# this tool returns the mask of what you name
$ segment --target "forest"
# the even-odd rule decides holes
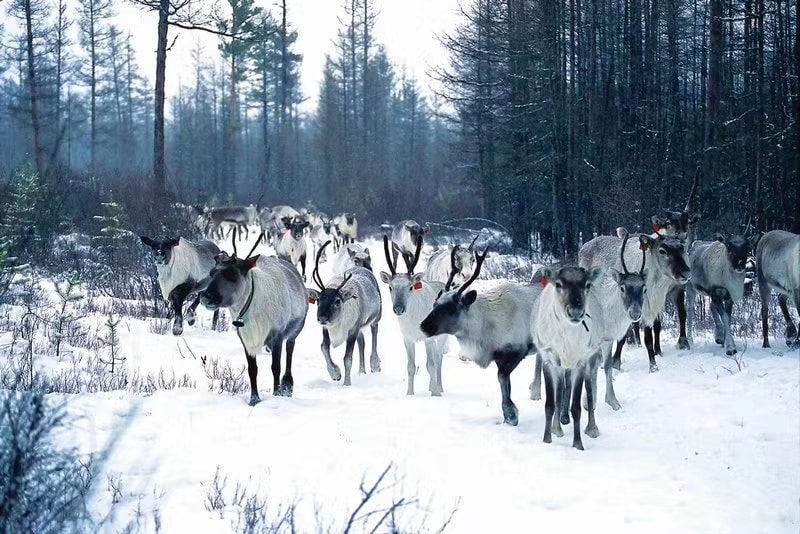
[[[423,80],[405,76],[373,33],[379,12],[373,0],[345,0],[341,4],[338,35],[325,62],[318,100],[311,114],[299,111],[305,97],[297,75],[303,58],[296,50],[297,29],[287,22],[287,12],[304,7],[289,0],[264,8],[249,0],[228,0],[214,10],[199,0],[130,0],[139,10],[157,13],[156,73],[142,71],[128,30],[114,23],[120,0],[13,0],[5,5],[0,64],[0,185],[9,199],[24,169],[36,171],[44,210],[64,224],[80,224],[98,213],[101,202],[120,202],[129,213],[163,213],[169,203],[210,204],[314,205],[326,211],[356,210],[363,223],[376,225],[405,218],[436,222],[468,217],[489,218],[508,230],[519,250],[538,248],[557,257],[573,256],[582,242],[620,226],[649,231],[651,217],[658,209],[685,205],[697,167],[704,171],[699,190],[700,236],[722,231],[754,234],[776,228],[800,231],[800,131],[798,1],[766,0],[462,0],[456,27],[439,37],[449,52],[448,64],[432,66]],[[217,50],[196,46],[190,58],[172,58],[169,50],[179,28],[216,35]],[[183,80],[177,94],[165,95],[165,70],[190,60],[194,78]]]

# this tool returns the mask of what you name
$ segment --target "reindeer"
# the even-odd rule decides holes
[[[541,286],[525,286],[509,282],[498,285],[480,292],[468,289],[478,277],[489,247],[477,257],[475,270],[470,278],[456,290],[452,289],[453,279],[456,273],[455,254],[451,254],[452,264],[451,275],[439,295],[432,310],[419,326],[426,336],[431,337],[446,334],[454,335],[467,356],[481,368],[487,368],[493,361],[497,366],[501,393],[504,422],[513,426],[518,425],[518,410],[511,398],[511,388],[510,375],[524,358],[535,351],[530,328],[530,317],[533,304],[541,292]]]
[[[768,329],[768,306],[769,298],[773,289],[778,293],[779,304],[786,323],[786,342],[789,347],[800,347],[800,335],[792,320],[787,303],[791,299],[800,315],[800,235],[781,230],[773,230],[765,234],[759,241],[756,248],[756,270],[761,302],[761,312],[763,343],[763,348],[769,348]]]
[[[183,333],[183,305],[186,298],[203,290],[208,282],[208,274],[215,264],[214,259],[220,250],[211,240],[191,241],[179,237],[158,241],[145,236],[140,236],[141,241],[153,250],[159,285],[163,298],[171,303],[175,315],[172,331],[177,337]],[[195,310],[199,303],[199,295],[190,306],[187,313],[187,323],[193,325],[196,317]],[[212,328],[216,328],[218,314],[214,313]]]
[[[249,226],[254,225],[260,225],[258,208],[252,204],[248,206],[242,206],[211,208],[206,211],[199,207],[195,207],[207,221],[206,230],[208,236],[220,240],[224,239],[224,233],[223,226],[227,225],[231,227],[228,236],[235,230],[239,233],[245,231],[245,238],[249,238]]]
[[[407,263],[413,258],[417,241],[426,235],[430,235],[431,231],[429,226],[423,227],[413,220],[403,220],[394,227],[392,233],[392,253],[393,263],[396,264],[398,255],[402,255]]]
[[[365,373],[365,339],[362,330],[369,326],[372,336],[372,351],[370,361],[370,368],[373,373],[380,371],[380,359],[377,352],[377,342],[378,324],[381,318],[382,304],[378,284],[372,272],[360,267],[349,268],[344,274],[335,276],[325,284],[319,273],[320,256],[331,241],[327,241],[318,252],[312,277],[320,290],[307,289],[309,301],[318,305],[317,312],[317,319],[323,330],[323,338],[321,348],[331,378],[337,381],[341,379],[341,372],[338,366],[332,361],[330,353],[331,346],[336,347],[346,342],[344,361],[345,371],[344,386],[351,385],[352,354],[357,341],[360,354],[359,374]]]
[[[432,396],[441,396],[443,390],[441,380],[441,368],[443,356],[443,339],[439,337],[426,337],[420,328],[420,324],[431,310],[439,291],[444,287],[440,284],[424,282],[422,273],[414,273],[422,246],[422,235],[418,235],[414,256],[410,261],[403,257],[407,273],[398,273],[396,269],[396,259],[390,257],[388,237],[384,234],[384,251],[390,273],[380,272],[381,280],[388,285],[392,301],[392,308],[398,320],[407,355],[407,364],[408,380],[407,395],[414,395],[414,378],[416,373],[415,352],[415,343],[424,339],[427,358],[427,368],[429,376],[429,389]]]
[[[370,252],[368,248],[358,243],[351,243],[341,247],[333,259],[331,269],[332,274],[342,274],[349,269],[353,267],[362,267],[372,272],[372,266]]]
[[[453,288],[456,289],[468,279],[471,277],[475,269],[476,261],[476,254],[474,250],[474,245],[479,236],[477,234],[467,248],[465,248],[458,244],[453,245],[452,250],[441,249],[433,253],[429,259],[424,272],[424,279],[428,281],[443,282],[447,281],[452,271],[451,264],[454,263],[456,271],[452,279]],[[454,262],[450,260],[453,253],[455,258]]]
[[[286,217],[282,221],[286,229],[282,237],[275,244],[275,250],[278,257],[287,261],[295,266],[300,264],[302,271],[302,280],[306,282],[306,268],[307,244],[303,234],[309,223],[306,221],[300,221]]]
[[[260,402],[257,386],[257,369],[256,354],[263,345],[268,349],[272,357],[273,395],[292,396],[293,392],[292,360],[296,339],[304,327],[308,306],[306,291],[299,274],[295,268],[282,260],[272,257],[250,256],[263,237],[263,232],[246,258],[238,259],[234,240],[234,254],[230,256],[223,252],[216,257],[216,263],[210,275],[211,279],[207,287],[201,294],[201,301],[206,308],[216,311],[222,308],[229,308],[236,319],[233,323],[245,352],[251,389],[250,407]],[[285,342],[286,354],[286,371],[281,379],[281,353]]]

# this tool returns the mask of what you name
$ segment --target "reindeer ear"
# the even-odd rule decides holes
[[[422,272],[414,274],[411,278],[411,281],[412,285],[416,286],[417,284],[421,284],[422,282],[423,277],[425,273],[423,272]]]
[[[241,268],[242,272],[246,272],[250,270],[256,266],[257,262],[261,255],[256,255],[242,260]]]
[[[348,248],[346,249],[348,253],[350,258],[354,258],[356,255],[356,251],[355,251],[352,249]]]
[[[612,267],[609,271],[610,276],[614,279],[615,283],[619,284],[621,283],[623,274],[621,273],[617,270],[613,268]]]
[[[469,290],[461,297],[461,301],[464,305],[468,307],[472,305],[475,301],[478,293],[474,290]]]
[[[370,257],[370,253],[368,248],[365,248],[364,251],[365,255],[369,258]]]
[[[173,247],[177,246],[180,242],[181,237],[176,237],[178,238],[171,238],[167,240],[166,239],[166,243],[169,247]]]
[[[603,276],[605,272],[605,268],[601,266],[598,266],[593,268],[588,271],[588,282],[591,284],[597,281]]]
[[[715,240],[721,242],[721,243],[725,243],[725,238],[722,233],[718,232],[716,233],[715,234]]]
[[[381,280],[388,285],[391,281],[391,276],[387,273],[383,271],[379,272]]]
[[[316,304],[319,300],[319,292],[316,290],[311,288],[307,288],[307,292],[308,302],[312,304]]]
[[[346,301],[352,299],[357,299],[358,295],[353,290],[348,288],[349,289],[340,290],[340,294],[343,301]]]
[[[156,244],[154,240],[146,236],[140,236],[140,241],[141,239],[142,243],[149,247],[154,248],[155,248]]]

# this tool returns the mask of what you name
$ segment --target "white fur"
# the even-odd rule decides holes
[[[307,244],[304,236],[297,240],[293,236],[292,231],[287,229],[284,232],[280,240],[276,243],[275,250],[278,255],[289,259],[293,265],[297,265],[302,257],[307,254]]]
[[[168,299],[172,291],[179,285],[189,281],[199,282],[208,276],[215,264],[214,255],[219,251],[213,243],[206,241],[195,242],[181,238],[178,244],[173,248],[169,265],[156,265],[158,274],[158,281],[164,300]]]
[[[476,300],[462,315],[455,335],[464,354],[471,360],[484,369],[493,361],[493,352],[505,348],[521,348],[527,351],[532,341],[530,325],[530,317],[534,301],[538,298],[540,290],[537,286],[525,286],[508,282],[478,292]]]
[[[251,286],[251,279],[254,279],[254,294],[251,304],[244,317],[244,326],[238,329],[238,334],[247,353],[251,355],[257,354],[272,331],[283,332],[293,323],[299,323],[299,329],[303,326],[308,308],[307,292],[297,271],[282,261],[274,257],[266,257],[262,256],[255,267],[248,272],[245,283],[230,310],[233,317],[238,317],[247,300]]]
[[[574,368],[592,354],[592,349],[598,347],[600,340],[597,329],[592,320],[593,314],[588,310],[590,317],[584,317],[582,322],[575,324],[570,321],[559,301],[554,284],[550,283],[542,290],[541,294],[534,304],[530,319],[530,326],[533,342],[540,353],[545,354],[550,353],[559,359],[553,362],[565,368]],[[587,293],[587,308],[589,298]]]
[[[338,287],[346,275],[352,275],[340,290],[344,293],[354,294],[357,298],[344,300],[340,313],[334,322],[326,326],[330,337],[332,347],[336,347],[344,343],[351,334],[361,330],[379,321],[381,317],[381,298],[377,283],[371,272],[361,267],[356,267],[346,271],[343,275],[336,275],[325,284],[329,287]]]
[[[331,265],[331,272],[335,275],[340,275],[349,269],[356,267],[356,266],[350,254],[350,251],[355,252],[356,256],[364,257],[368,255],[367,249],[362,245],[357,243],[351,243],[341,247],[339,251],[334,258]]]
[[[445,283],[449,277],[451,269],[451,248],[439,249],[431,255],[426,265],[424,279],[427,281],[433,281]],[[460,246],[456,254],[462,268],[453,278],[453,289],[460,287],[465,281],[471,277],[474,272],[475,264],[475,256],[473,252]]]

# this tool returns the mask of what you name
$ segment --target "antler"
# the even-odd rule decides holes
[[[388,237],[384,233],[383,240],[384,246],[384,250],[387,262],[388,267],[392,276],[395,276],[396,272],[396,264],[393,263],[389,250]]]
[[[264,237],[264,232],[262,231],[259,235],[258,239],[257,240],[246,257],[247,258],[249,258],[253,253]]]
[[[698,165],[695,175],[692,188],[690,192],[690,195],[685,208],[684,211],[689,211],[693,209],[693,203],[695,199],[699,185],[700,180],[703,175],[702,167]]]
[[[319,264],[322,253],[327,246],[331,243],[331,240],[327,240],[320,248],[317,253],[314,270],[312,272],[312,279],[317,285],[322,292],[326,289],[324,284],[319,273]]]
[[[477,234],[473,239],[468,248],[469,251],[472,251],[474,247],[474,245],[478,238],[480,234]]]
[[[451,287],[454,277],[457,271],[456,264],[456,256],[459,245],[455,244],[451,252],[451,270],[447,281],[445,285],[445,291],[449,291]]]
[[[352,276],[352,273],[345,275],[342,282],[336,289],[338,291],[340,291],[345,284],[349,281]]]
[[[641,276],[642,275],[645,268],[646,262],[646,250],[642,250],[642,256],[643,254],[642,263],[638,274]]]
[[[475,269],[471,277],[458,290],[459,295],[463,293],[478,277],[483,263],[488,253],[488,245],[484,250],[483,254],[476,255],[476,264]]]
[[[422,236],[420,235],[417,239],[415,254],[413,259],[410,263],[407,259],[405,255],[402,255],[407,268],[408,275],[412,275],[415,268],[418,262],[422,246]]]
[[[238,256],[237,251],[236,242],[238,235],[238,228],[235,228],[233,232],[232,233],[233,256],[233,257],[237,257]]]
[[[630,237],[630,235],[626,233],[625,237],[624,235],[622,246],[620,252],[620,258],[624,274],[630,274],[628,269],[626,265],[624,257],[627,243]]]

